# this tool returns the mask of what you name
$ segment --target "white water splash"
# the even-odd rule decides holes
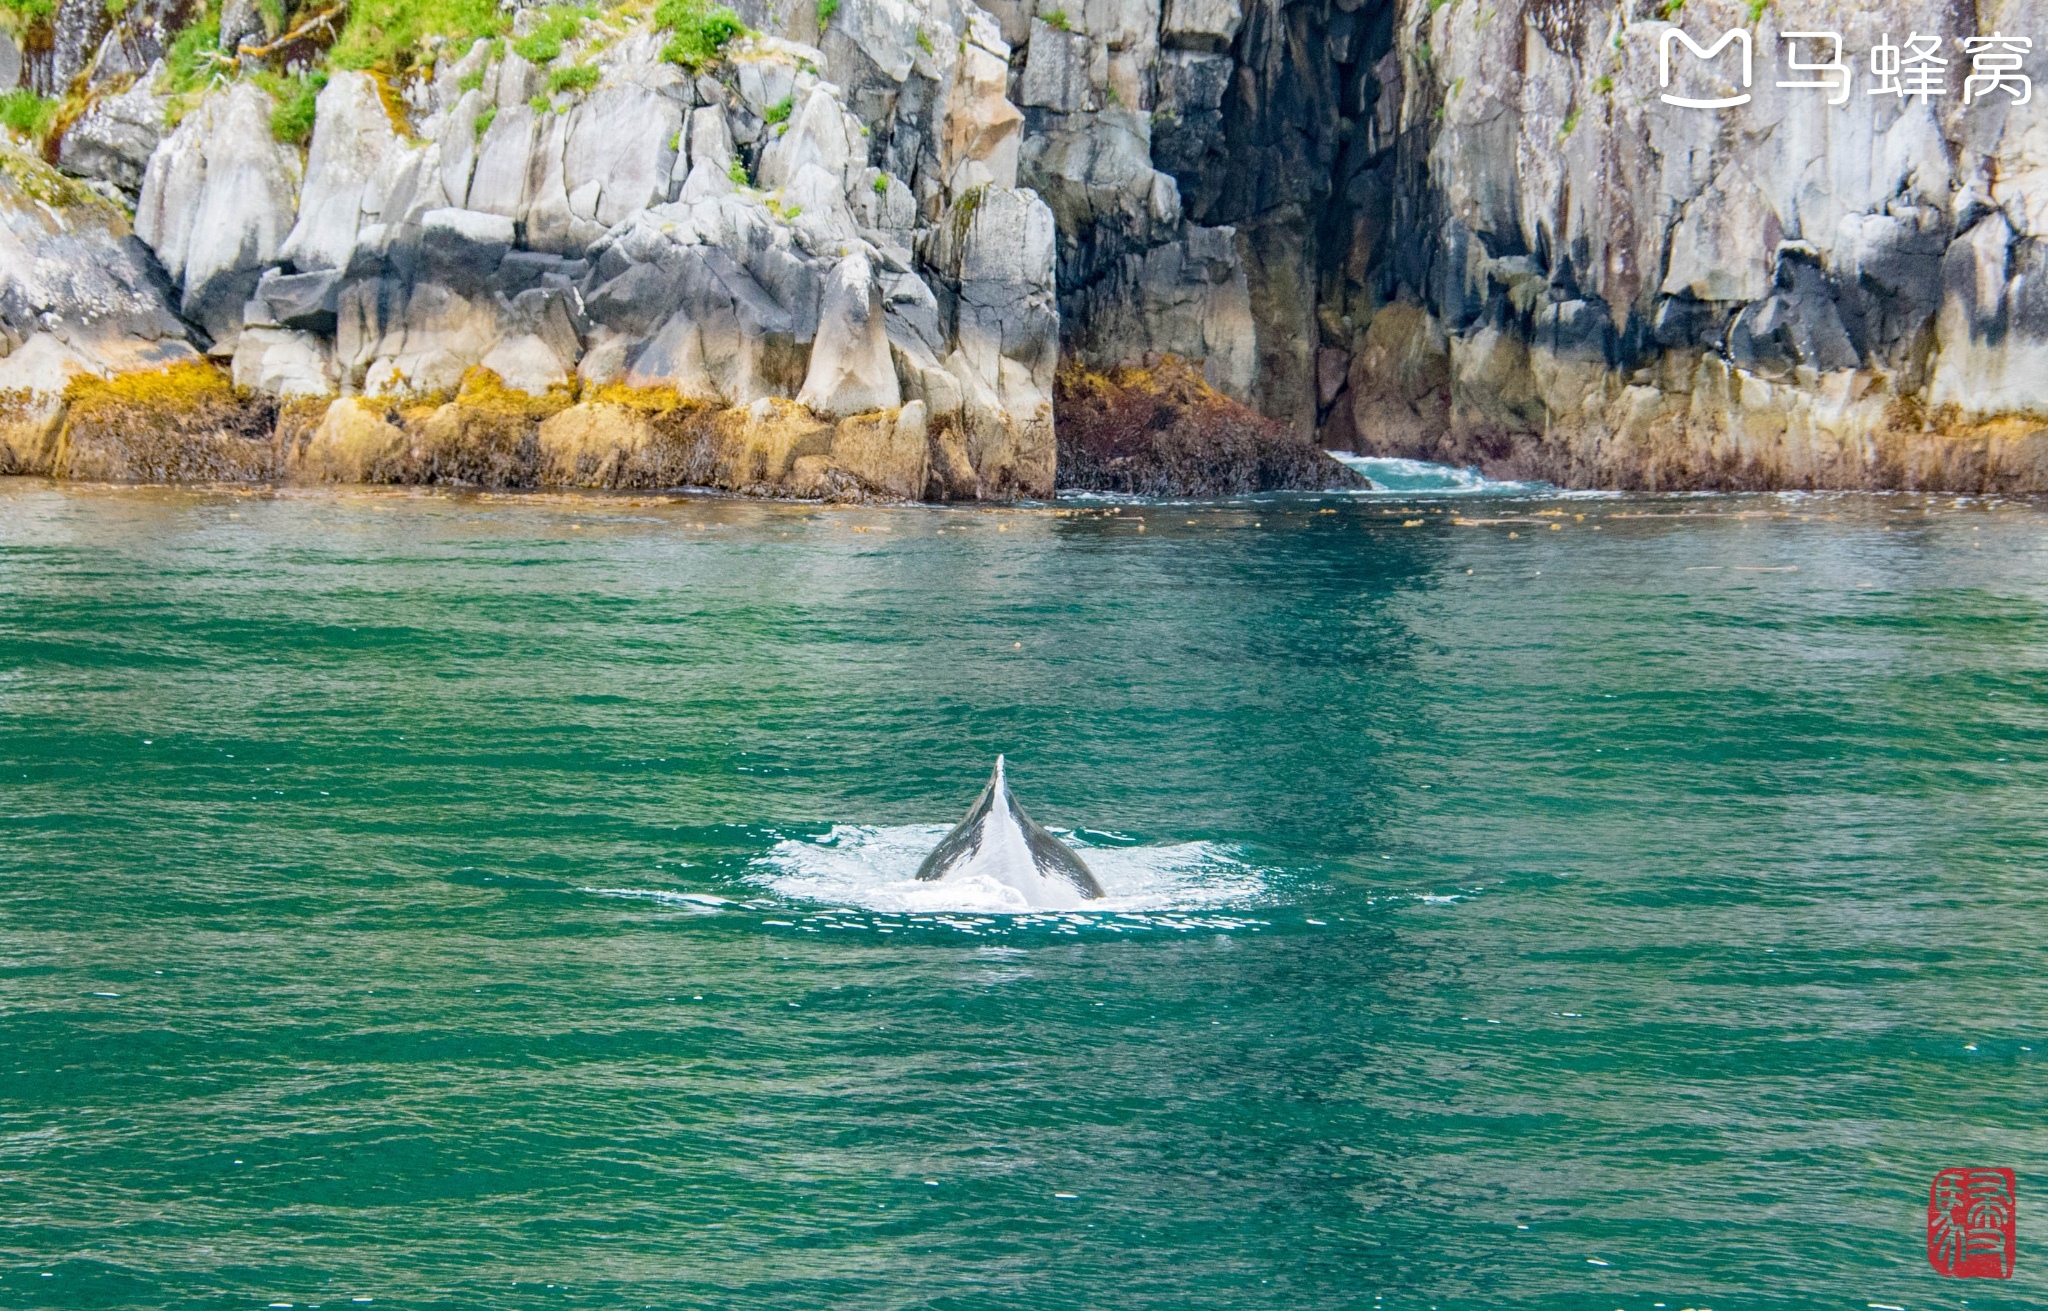
[[[924,857],[950,830],[946,824],[886,826],[837,825],[820,838],[782,840],[756,862],[759,882],[784,898],[894,913],[1045,914],[1046,908],[1031,906],[1017,889],[990,879],[968,877],[919,883],[913,876]],[[1060,915],[1089,917],[1138,912],[1196,911],[1249,904],[1267,891],[1260,872],[1217,843],[1195,842],[1163,846],[1092,846],[1061,831],[1096,876],[1106,895]]]
[[[1330,451],[1325,454],[1370,479],[1373,491],[1401,493],[1435,492],[1442,493],[1511,494],[1547,490],[1549,483],[1487,480],[1476,468],[1464,468],[1405,458],[1359,456],[1351,453]]]

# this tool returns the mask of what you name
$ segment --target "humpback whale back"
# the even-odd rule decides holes
[[[1004,758],[999,755],[992,777],[966,818],[935,847],[918,869],[916,878],[925,882],[960,876],[984,876],[1019,890],[1032,906],[1070,909],[1085,900],[1103,897],[1103,890],[1077,854],[1031,819],[1015,801],[1007,786]]]

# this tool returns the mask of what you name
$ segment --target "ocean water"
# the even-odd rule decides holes
[[[847,509],[683,499],[73,488],[0,479],[0,1306],[12,1307],[1567,1308],[2023,1307],[2048,1300],[2048,505],[1916,496],[1593,497],[1444,490],[1187,505]],[[1020,910],[989,888],[915,885],[922,850],[970,805],[1000,751],[1022,804],[1081,848],[1110,896],[1088,914]],[[2011,1281],[1941,1279],[1925,1260],[1928,1184],[1953,1165],[2016,1168],[2020,1259]]]

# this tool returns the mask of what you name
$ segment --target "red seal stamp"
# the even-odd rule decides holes
[[[2016,1180],[2013,1170],[2005,1168],[1967,1167],[1944,1169],[1936,1175],[1931,1186],[1927,1220],[1927,1251],[1930,1264],[1941,1275],[1959,1278],[2011,1278],[2016,1256]]]

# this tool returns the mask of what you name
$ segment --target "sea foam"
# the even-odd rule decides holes
[[[1364,456],[1332,451],[1325,454],[1370,479],[1373,491],[1400,493],[1455,493],[1505,495],[1549,490],[1550,484],[1542,482],[1502,481],[1485,478],[1476,468],[1465,468],[1406,458]]]

